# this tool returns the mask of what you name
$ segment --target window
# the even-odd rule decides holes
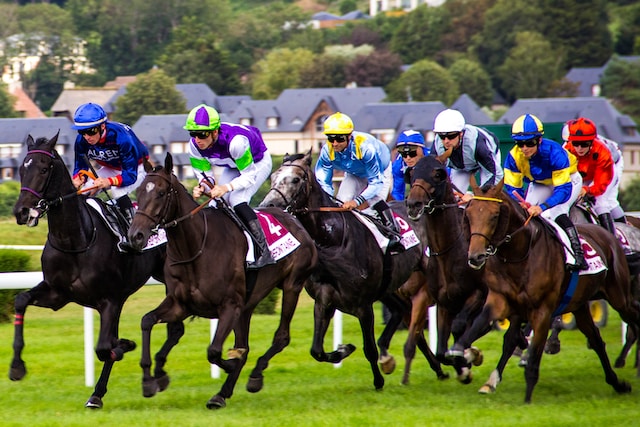
[[[267,128],[270,129],[274,129],[278,127],[278,125],[279,121],[277,117],[268,117],[267,120]]]
[[[0,158],[16,158],[20,156],[22,146],[20,145],[22,144],[3,144],[0,148]]]
[[[163,154],[165,150],[164,145],[158,144],[152,146],[152,150],[153,154]]]
[[[13,169],[9,168],[3,168],[2,171],[2,178],[6,180],[10,180],[13,179]]]
[[[188,142],[172,142],[170,146],[170,152],[173,154],[177,154],[184,153],[188,152]]]
[[[250,118],[241,118],[240,120],[240,124],[247,126],[253,125],[252,124],[252,119]]]

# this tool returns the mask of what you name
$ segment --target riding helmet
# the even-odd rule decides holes
[[[419,131],[413,130],[405,130],[399,134],[396,144],[397,147],[409,145],[425,148],[425,141],[423,135]]]
[[[597,129],[595,123],[589,119],[581,117],[580,118],[573,120],[569,122],[569,141],[591,141],[595,139],[597,134]]]
[[[531,114],[524,114],[516,119],[512,126],[512,139],[517,140],[527,140],[544,135],[544,130],[542,122],[535,116]]]
[[[99,105],[94,103],[85,103],[78,107],[74,114],[74,124],[71,128],[77,130],[89,129],[99,125],[107,121],[107,115],[103,108]]]
[[[215,108],[208,106],[204,104],[200,104],[192,109],[189,113],[184,127],[183,128],[189,131],[207,131],[219,129],[221,121],[219,114]]]
[[[445,109],[438,114],[435,119],[434,122],[433,132],[438,133],[460,132],[464,130],[465,123],[465,119],[461,112],[457,110],[449,109]]]
[[[324,122],[324,135],[345,134],[351,134],[354,129],[354,125],[350,117],[340,112],[336,112],[328,117]]]

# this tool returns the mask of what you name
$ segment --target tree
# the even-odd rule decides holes
[[[623,190],[620,190],[619,201],[625,211],[636,211],[640,210],[640,178],[636,177],[627,184]]]
[[[185,18],[182,24],[174,30],[172,42],[166,48],[158,60],[158,66],[168,74],[175,78],[178,83],[205,83],[219,95],[230,95],[242,93],[242,87],[238,74],[238,68],[232,61],[229,52],[218,47],[215,34],[205,32],[202,25],[195,22],[194,18]],[[192,37],[194,32],[203,35],[196,38]]]
[[[41,110],[45,111],[49,110],[59,96],[63,89],[68,73],[61,69],[57,60],[47,55],[41,57],[36,68],[23,76],[22,80],[26,93],[34,100]]]
[[[614,52],[620,55],[631,55],[640,53],[640,4],[636,2],[633,4],[627,5],[617,8],[612,8],[614,17],[618,24],[614,32]]]
[[[489,9],[496,3],[496,0],[448,0],[441,6],[448,10],[451,17],[451,23],[449,29],[445,32],[441,34],[441,46],[443,54],[448,54],[452,52],[466,53],[473,37],[481,31],[484,24],[485,13]]]
[[[303,49],[283,49],[279,48],[273,50],[262,59],[255,64],[253,70],[254,72],[252,92],[253,99],[274,99],[285,89],[299,87],[299,83],[301,71],[310,66],[314,58],[313,52]]]
[[[549,42],[539,33],[526,31],[516,34],[516,45],[509,52],[505,61],[497,70],[498,74],[502,80],[502,87],[508,99],[512,101],[519,98],[532,98],[545,97],[552,82],[560,78],[564,72],[564,56],[560,51],[554,50]]]
[[[13,118],[18,117],[18,113],[15,111],[14,107],[16,99],[13,95],[9,94],[9,93],[5,84],[0,84],[0,118]]]
[[[426,58],[432,58],[441,48],[441,35],[449,31],[451,20],[448,10],[442,7],[431,7],[425,4],[418,7],[409,13],[396,28],[390,43],[390,50],[400,55],[405,63],[411,63]]]
[[[640,61],[629,62],[614,58],[609,64],[605,70],[601,82],[603,95],[612,100],[612,103],[622,112],[631,116],[638,122],[640,119]]]
[[[299,82],[300,87],[305,88],[334,87],[342,87],[346,85],[347,81],[345,77],[345,69],[349,61],[346,57],[324,54],[316,56],[314,60],[300,69]]]
[[[459,94],[458,87],[453,79],[445,69],[434,61],[428,60],[422,60],[415,63],[397,79],[392,82],[385,88],[387,95],[387,100],[391,102],[422,101],[441,101],[446,104],[452,104]]]
[[[345,69],[345,77],[347,82],[355,82],[359,86],[369,87],[376,86],[385,86],[401,74],[402,61],[399,55],[385,50],[376,50],[367,55],[359,55],[348,63]]]
[[[127,85],[125,94],[119,97],[116,101],[116,109],[113,119],[132,125],[143,115],[178,114],[187,113],[185,100],[180,92],[175,89],[175,79],[171,78],[160,69],[152,69],[151,71],[138,75],[135,81]]]
[[[462,58],[453,63],[449,68],[449,73],[458,86],[460,92],[469,95],[478,105],[483,106],[489,105],[493,97],[493,91],[490,77],[478,62]]]

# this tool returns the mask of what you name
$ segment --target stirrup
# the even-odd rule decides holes
[[[250,263],[247,264],[247,268],[251,270],[258,269],[259,269],[268,265],[272,265],[277,263],[276,262],[273,258],[270,253],[262,253],[254,262]]]

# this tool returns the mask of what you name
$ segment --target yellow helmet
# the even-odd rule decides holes
[[[324,135],[337,134],[349,134],[353,132],[354,128],[353,122],[350,117],[345,114],[337,112],[328,117],[324,122]]]

